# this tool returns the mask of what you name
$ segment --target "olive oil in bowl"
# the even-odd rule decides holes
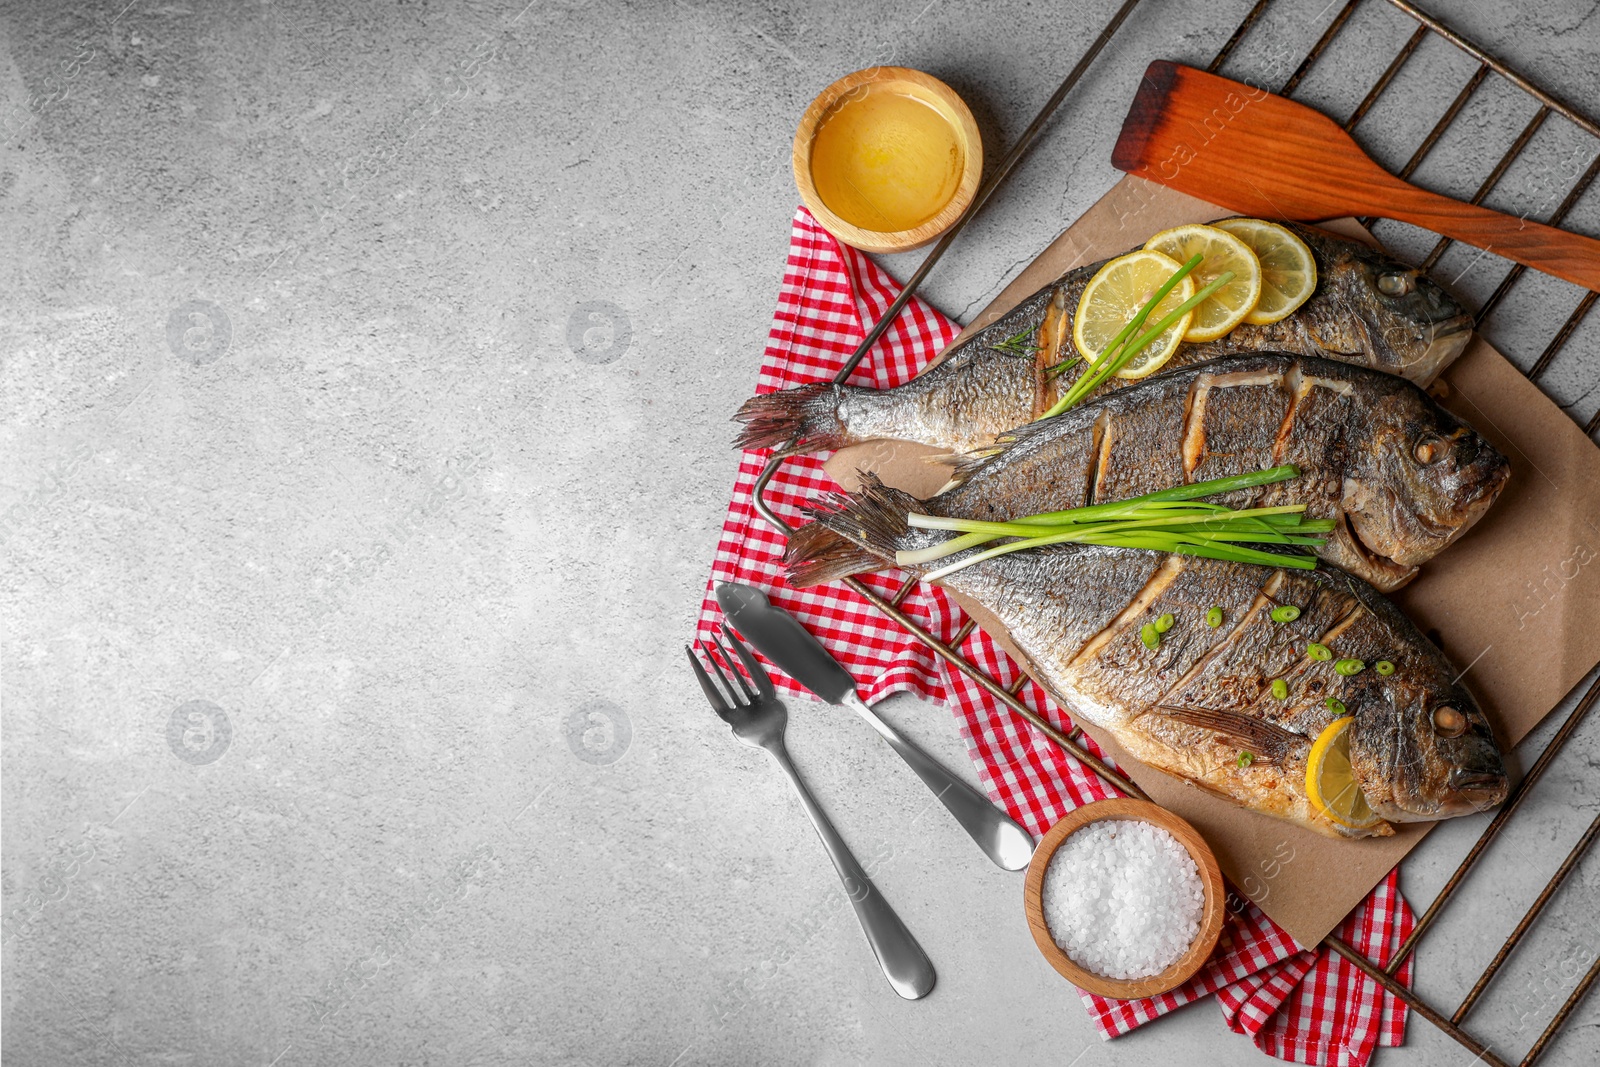
[[[948,204],[958,188],[966,162],[963,147],[954,127],[938,110],[918,99],[890,91],[867,91],[841,101],[822,121],[811,148],[811,176],[817,192],[828,208],[843,220],[862,229],[888,233],[913,229],[929,221]]]
[[[923,72],[901,67],[876,67],[843,76],[814,98],[795,131],[792,158],[793,173],[803,205],[826,230],[844,244],[869,252],[894,253],[909,251],[935,241],[961,217],[976,197],[983,162],[982,140],[969,108],[948,85]]]

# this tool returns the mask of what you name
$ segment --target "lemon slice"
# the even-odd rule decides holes
[[[1073,323],[1073,339],[1079,353],[1091,364],[1098,361],[1112,341],[1166,282],[1181,268],[1181,264],[1158,252],[1139,250],[1109,261],[1090,279],[1081,296]],[[1190,325],[1194,311],[1189,311],[1156,337],[1116,374],[1124,379],[1136,379],[1149,375],[1164,365],[1177,349]],[[1151,311],[1140,332],[1152,328],[1196,292],[1191,276],[1184,277]]]
[[[1319,812],[1345,827],[1356,829],[1369,828],[1382,821],[1368,805],[1351,767],[1348,732],[1354,723],[1354,716],[1346,715],[1336,720],[1323,730],[1313,744],[1308,760],[1306,784],[1308,797]]]
[[[1315,260],[1308,246],[1294,233],[1281,225],[1257,219],[1233,218],[1211,224],[1244,240],[1256,254],[1262,269],[1262,292],[1254,310],[1246,316],[1245,322],[1262,325],[1279,321],[1298,309],[1314,292],[1318,281]]]
[[[1192,342],[1210,341],[1221,337],[1238,325],[1253,311],[1262,292],[1262,265],[1246,241],[1229,233],[1208,225],[1190,224],[1160,232],[1146,243],[1145,249],[1161,252],[1182,265],[1198,252],[1204,257],[1190,276],[1201,289],[1226,271],[1232,271],[1235,278],[1194,309],[1194,318],[1183,339]]]

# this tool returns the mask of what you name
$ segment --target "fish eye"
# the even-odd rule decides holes
[[[1398,297],[1409,295],[1416,287],[1414,278],[1410,273],[1394,272],[1388,272],[1378,276],[1377,283],[1378,290],[1387,296]]]
[[[1459,710],[1449,705],[1441,705],[1432,712],[1432,721],[1436,734],[1443,738],[1451,738],[1458,737],[1466,731],[1468,724],[1466,716]]]
[[[1420,437],[1415,444],[1413,450],[1413,456],[1420,465],[1427,466],[1432,465],[1445,456],[1449,448],[1449,444],[1437,435],[1429,433]]]

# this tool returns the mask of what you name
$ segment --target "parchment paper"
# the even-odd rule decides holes
[[[1492,509],[1462,540],[1425,566],[1417,579],[1394,598],[1461,669],[1509,752],[1600,660],[1600,448],[1495,349],[1478,337],[1442,377],[1449,389],[1442,402],[1495,444],[1512,461],[1512,479]],[[1247,894],[1303,946],[1316,945],[1430,829],[1432,824],[1406,824],[1393,838],[1350,841],[1331,839],[1238,806],[1134,760],[1103,732],[1084,722],[1085,731],[1157,802],[1186,818],[1204,835],[1236,890]],[[967,333],[984,326],[1070,268],[1129,251],[1163,228],[1225,217],[1231,212],[1147,181],[1128,175],[1053,243],[969,325]],[[837,482],[854,489],[857,468],[875,471],[887,483],[925,497],[945,482],[945,471],[922,458],[935,451],[921,446],[878,444],[840,450],[825,466]],[[1007,632],[982,608],[955,597],[969,614],[1016,657]],[[1322,226],[1369,242],[1371,236],[1349,219]]]

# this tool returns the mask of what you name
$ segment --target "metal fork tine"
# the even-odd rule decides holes
[[[731,630],[724,626],[719,627],[719,631],[737,651],[750,676],[754,680],[762,695],[768,697],[774,696],[776,691],[768,673],[745,645]]]
[[[737,687],[724,670],[709,646],[701,640],[698,645],[704,653],[711,668],[722,682],[725,687],[733,705],[743,707],[748,705],[750,698],[746,696],[743,688]],[[734,676],[738,676],[737,670],[733,670]]]
[[[726,720],[729,710],[726,699],[711,680],[691,647],[686,644],[685,650],[692,665],[696,676],[702,688],[718,715]]]
[[[737,666],[737,662],[734,656],[723,643],[722,636],[726,635],[726,630],[719,635],[714,635],[713,639],[725,662],[733,676],[738,682],[747,700],[754,701],[757,697],[757,690],[746,679]]]

